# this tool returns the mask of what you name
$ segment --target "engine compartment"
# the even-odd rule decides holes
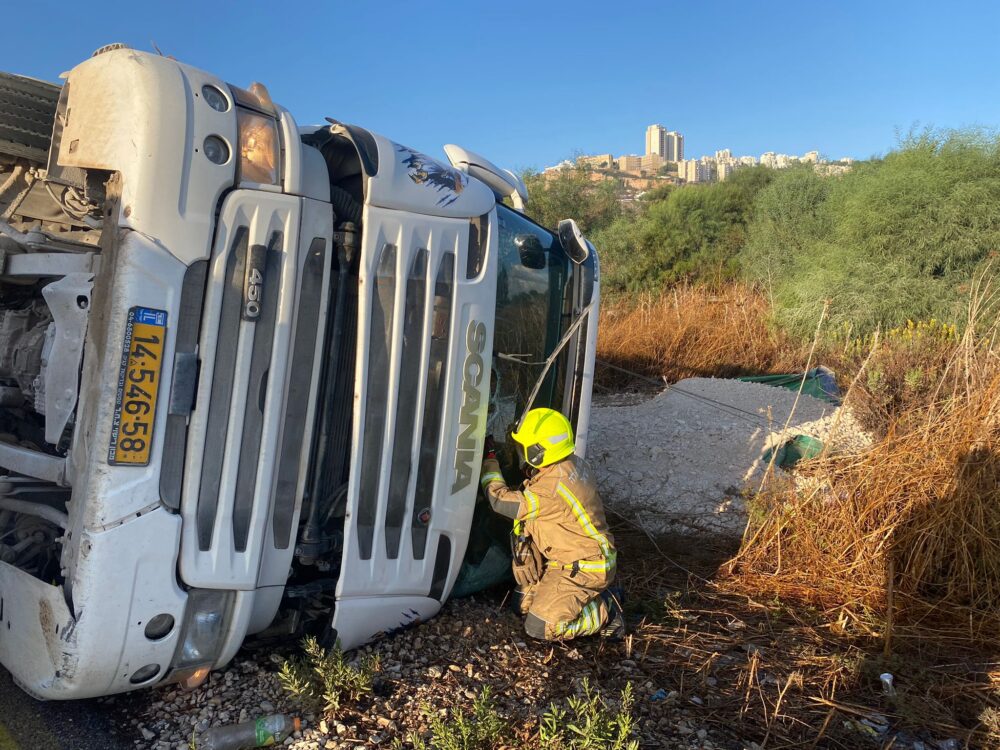
[[[59,542],[67,525],[66,506],[71,492],[58,477],[48,481],[28,476],[46,457],[65,458],[72,437],[83,340],[102,225],[106,172],[63,169],[49,163],[50,146],[60,133],[60,86],[0,73],[0,450],[5,450],[7,467],[17,467],[23,458],[23,472],[4,470],[0,478],[0,560],[46,581],[60,579]]]

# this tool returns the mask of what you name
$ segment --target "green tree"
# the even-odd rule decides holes
[[[528,189],[529,199],[526,213],[543,226],[554,229],[561,219],[574,218],[583,232],[588,235],[609,225],[622,214],[621,201],[624,193],[620,180],[599,176],[583,165],[553,173],[545,174],[529,171],[522,175]]]
[[[783,171],[759,197],[742,263],[749,277],[771,289],[779,322],[805,335],[814,327],[825,299],[830,301],[831,325],[850,323],[858,332],[899,324],[907,319],[935,318],[959,321],[967,303],[968,282],[977,268],[1000,247],[1000,146],[996,136],[976,131],[928,131],[907,137],[884,158],[856,164],[851,172],[839,178],[822,178],[805,169]]]
[[[639,215],[622,217],[594,235],[593,240],[602,256],[606,271],[605,283],[610,292],[655,290],[682,280],[717,283],[739,275],[739,257],[746,240],[746,228],[752,213],[756,196],[772,179],[772,171],[765,168],[737,170],[726,182],[703,185],[694,185],[654,191],[649,200],[640,201]]]

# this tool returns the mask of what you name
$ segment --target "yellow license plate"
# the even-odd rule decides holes
[[[167,315],[165,311],[133,306],[129,311],[126,327],[108,457],[108,463],[115,465],[148,465],[154,430],[157,396],[160,383],[166,328]]]

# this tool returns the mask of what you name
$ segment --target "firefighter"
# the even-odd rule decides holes
[[[525,630],[533,639],[564,640],[597,633],[618,638],[625,632],[619,599],[608,590],[615,577],[616,553],[591,467],[576,455],[572,427],[566,417],[552,409],[540,408],[531,410],[511,437],[522,449],[529,476],[520,491],[506,486],[489,437],[480,481],[493,510],[514,520],[513,543],[513,567],[520,613],[525,616]]]

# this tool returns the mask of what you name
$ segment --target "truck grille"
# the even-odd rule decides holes
[[[199,549],[206,552],[211,547],[218,506],[226,441],[218,439],[226,434],[229,420],[239,338],[240,314],[248,241],[248,227],[238,227],[226,264],[226,282],[223,294],[208,419],[207,433],[209,437],[204,449],[199,495],[197,505],[197,522]]]
[[[429,250],[420,248],[410,253],[400,312],[395,311],[397,292],[397,247],[386,243],[377,262],[370,311],[369,343],[362,458],[358,490],[358,550],[361,560],[371,560],[380,498],[385,497],[383,531],[386,558],[399,559],[403,526],[409,526],[414,559],[424,558],[427,532],[440,435],[445,364],[450,344],[450,327],[455,265],[453,253],[442,253],[436,272],[431,320],[427,320],[427,294],[431,261]],[[388,409],[394,404],[391,437],[387,439]],[[424,395],[419,434],[417,428],[419,395]],[[398,364],[393,365],[391,346],[399,346]],[[411,477],[416,463],[416,480],[411,487]],[[386,445],[389,455],[382,456]],[[407,518],[407,506],[413,509]]]
[[[308,432],[316,347],[321,330],[329,245],[325,238],[309,236],[299,240],[301,215],[299,199],[288,196],[238,191],[228,198],[219,221],[225,228],[211,259],[200,342],[201,371],[196,402],[188,426],[181,507],[184,523],[180,573],[186,584],[204,588],[250,589],[256,587],[262,555],[270,555],[269,550],[288,550],[295,521],[303,451]]]

